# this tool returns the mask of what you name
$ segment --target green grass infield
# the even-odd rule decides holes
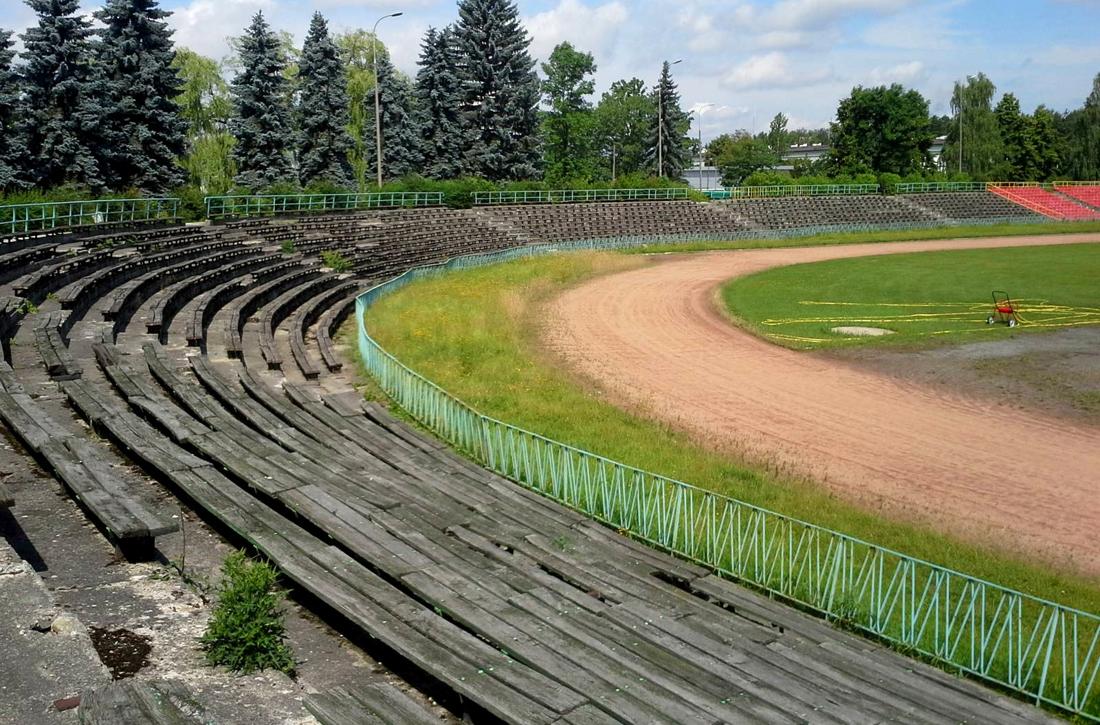
[[[845,347],[864,344],[925,345],[1002,339],[1013,335],[1100,324],[1100,244],[1069,245],[940,251],[834,260],[780,267],[730,281],[721,290],[726,308],[736,320],[774,343],[798,349]],[[867,327],[889,332],[881,336],[854,336],[835,331],[839,327]],[[1014,315],[1000,314],[994,305],[993,291],[1006,292],[1012,304],[996,307],[1017,310]],[[1006,324],[1011,319],[1018,324],[1011,328]]]

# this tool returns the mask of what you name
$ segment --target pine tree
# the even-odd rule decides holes
[[[297,111],[299,135],[299,177],[303,185],[321,182],[346,188],[351,186],[353,175],[348,155],[352,145],[348,130],[349,122],[346,75],[336,46],[329,35],[326,22],[320,13],[314,13],[303,49],[299,66],[300,99]]]
[[[97,46],[96,87],[102,112],[101,131],[96,150],[102,172],[110,187],[117,189],[137,188],[146,193],[160,193],[184,183],[185,175],[178,161],[185,149],[186,124],[174,99],[180,93],[181,83],[172,64],[175,55],[170,30],[164,20],[170,13],[159,8],[156,0],[109,0],[95,16],[103,25]]]
[[[494,180],[531,178],[537,175],[540,160],[538,107],[540,92],[533,60],[529,53],[530,37],[519,21],[518,8],[512,0],[459,0],[459,20],[455,28],[455,43],[459,52],[458,67],[461,89],[463,143],[467,145],[465,172]]]
[[[423,41],[415,90],[418,103],[418,111],[424,169],[426,175],[436,179],[449,179],[459,177],[463,172],[463,140],[458,109],[460,88],[460,82],[456,73],[457,59],[452,28],[448,27],[438,32],[433,27],[429,29]]]
[[[292,135],[289,111],[286,104],[286,82],[278,36],[271,31],[261,12],[257,12],[241,40],[240,47],[241,69],[232,84],[236,114],[231,123],[231,131],[237,140],[233,156],[239,168],[235,183],[256,190],[278,183],[292,182],[295,176],[291,165]]]
[[[43,188],[55,187],[67,182],[83,184],[100,189],[103,184],[97,163],[91,151],[98,130],[93,124],[98,115],[94,97],[89,98],[87,92],[90,79],[89,21],[78,15],[79,0],[25,0],[38,16],[38,24],[23,34],[25,64],[22,70],[24,97],[19,122],[26,155],[24,182]]]
[[[379,86],[379,103],[381,110],[382,150],[383,179],[393,179],[420,172],[421,164],[421,140],[413,104],[413,93],[407,80],[396,72],[388,57],[380,56],[378,60],[377,79]],[[372,108],[372,127],[368,139],[368,160],[372,175],[377,176],[377,158]]]
[[[0,191],[20,186],[17,177],[21,164],[20,158],[22,145],[18,135],[16,124],[20,112],[19,103],[19,82],[17,73],[11,68],[14,57],[13,44],[10,31],[0,30]]]
[[[686,139],[686,135],[691,121],[680,107],[680,98],[676,84],[672,81],[670,64],[666,61],[663,66],[657,87],[654,91],[654,104],[658,111],[652,118],[650,131],[649,146],[646,157],[647,164],[656,175],[674,178],[679,178],[690,159]]]

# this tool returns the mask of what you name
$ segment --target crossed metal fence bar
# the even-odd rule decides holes
[[[535,204],[558,203],[659,200],[680,200],[689,198],[689,191],[687,187],[671,187],[665,188],[619,189],[593,189],[529,190],[473,192],[473,205]]]
[[[895,184],[894,189],[897,194],[943,192],[962,192],[985,191],[987,187],[987,182],[919,182],[913,183],[908,182]]]
[[[252,195],[205,196],[206,214],[208,219],[301,213],[323,212],[389,208],[437,206],[443,204],[443,194],[439,192],[383,192],[379,193]]]
[[[414,281],[457,270],[572,249],[614,248],[682,241],[685,235],[670,237],[597,239],[553,245],[545,244],[456,258],[441,264],[417,268],[363,293],[356,301],[359,352],[364,365],[385,392],[420,423],[491,470],[630,535],[889,642],[907,651],[1004,687],[1032,700],[1100,722],[1100,616],[1027,594],[751,504],[623,464],[484,415],[401,363],[370,337],[364,313],[381,298]]]
[[[7,236],[59,229],[108,224],[155,221],[171,221],[178,218],[180,199],[168,197],[148,198],[85,200],[6,205],[0,206],[0,235]]]
[[[830,184],[828,185],[785,185],[730,187],[728,198],[760,198],[841,195],[851,195],[874,194],[879,193],[881,187],[877,184]]]

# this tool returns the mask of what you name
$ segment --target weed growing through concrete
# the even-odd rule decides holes
[[[272,669],[293,675],[295,666],[294,657],[287,643],[284,616],[278,607],[284,595],[275,588],[277,574],[273,567],[264,561],[251,561],[239,550],[228,556],[222,567],[223,579],[219,587],[218,601],[201,642],[208,661],[214,665],[223,665],[234,671],[246,674],[259,670]]]

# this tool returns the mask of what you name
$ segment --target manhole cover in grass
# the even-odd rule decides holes
[[[859,326],[839,326],[831,328],[832,332],[844,335],[853,336],[882,336],[894,334],[894,331],[883,328]]]

